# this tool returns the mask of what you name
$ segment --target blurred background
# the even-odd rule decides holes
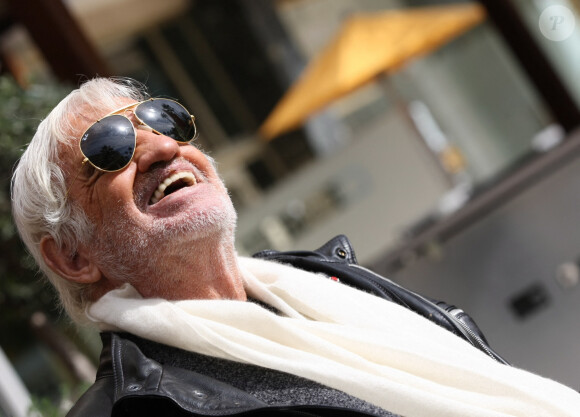
[[[151,95],[175,97],[195,114],[201,131],[200,146],[216,158],[240,217],[236,244],[241,255],[264,249],[315,249],[336,234],[346,234],[352,241],[360,263],[416,291],[460,306],[475,318],[494,348],[513,364],[580,389],[580,288],[580,75],[580,0],[483,0],[479,1],[359,0],[0,0],[0,417],[29,415],[31,404],[38,414],[60,416],[92,380],[100,346],[96,333],[75,328],[54,307],[53,291],[41,281],[17,236],[10,218],[9,181],[14,163],[50,108],[83,80],[98,75],[130,76],[149,85]]]

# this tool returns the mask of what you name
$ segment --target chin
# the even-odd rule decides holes
[[[218,237],[222,235],[233,235],[236,227],[237,219],[237,214],[230,200],[221,203],[199,209],[193,209],[189,211],[183,212],[171,218],[157,219],[155,223],[156,234],[160,234],[165,238],[176,239],[195,240],[209,238],[213,236]]]

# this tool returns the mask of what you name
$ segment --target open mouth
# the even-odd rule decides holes
[[[185,187],[196,185],[197,181],[193,173],[189,172],[178,172],[168,177],[162,182],[159,185],[151,197],[150,204],[155,204],[170,194],[175,192]]]

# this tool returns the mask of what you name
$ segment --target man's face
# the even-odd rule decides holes
[[[93,240],[87,243],[94,259],[103,274],[111,281],[129,282],[138,287],[140,282],[147,282],[155,292],[155,285],[163,286],[163,277],[167,275],[168,268],[179,268],[187,258],[203,252],[203,245],[225,239],[233,243],[236,215],[226,189],[208,158],[194,146],[177,142],[167,137],[137,128],[137,143],[133,159],[127,167],[118,172],[106,173],[90,167],[84,168],[70,190],[69,198],[81,206],[94,226]],[[72,146],[62,157],[67,160],[70,172],[76,172],[83,158],[77,146]],[[79,135],[92,123],[87,122],[85,126],[79,126]],[[125,105],[127,101],[120,101],[120,106]]]

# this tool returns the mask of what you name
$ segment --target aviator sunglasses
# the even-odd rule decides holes
[[[124,114],[131,109],[140,126],[147,126],[153,133],[169,137],[180,143],[188,143],[195,139],[197,132],[195,121],[195,116],[191,115],[188,110],[179,103],[173,100],[161,98],[152,98],[147,100],[127,105],[111,112],[88,127],[81,137],[79,144],[81,152],[84,157],[82,165],[88,162],[96,169],[106,172],[114,172],[119,171],[127,167],[133,158],[136,146],[137,133],[133,122]],[[67,192],[67,196],[71,188],[81,171],[80,170]]]
[[[123,169],[130,163],[134,155],[136,144],[136,130],[131,120],[122,113],[132,110],[139,124],[150,128],[155,134],[167,136],[179,142],[186,143],[192,141],[196,135],[195,117],[179,103],[169,99],[153,98],[140,102],[131,104],[118,109],[108,114],[94,123],[85,131],[80,140],[80,149],[84,157],[83,164],[88,162],[97,169],[107,172],[115,172]]]

